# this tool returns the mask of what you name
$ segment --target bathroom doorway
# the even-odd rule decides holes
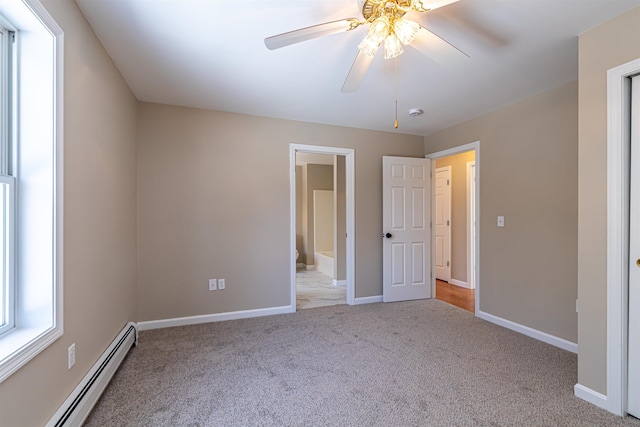
[[[291,302],[292,310],[340,304],[353,304],[354,297],[353,274],[353,212],[354,208],[353,185],[353,150],[291,144],[291,204],[292,282]]]

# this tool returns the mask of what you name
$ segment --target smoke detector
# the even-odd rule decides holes
[[[408,113],[410,117],[416,117],[423,114],[424,112],[422,109],[418,108],[413,108],[409,110],[409,113]]]

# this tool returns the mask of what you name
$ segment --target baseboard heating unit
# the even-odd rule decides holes
[[[134,323],[130,321],[118,335],[90,370],[46,425],[48,427],[70,427],[81,426],[105,389],[114,374],[132,346],[137,343],[137,331]]]

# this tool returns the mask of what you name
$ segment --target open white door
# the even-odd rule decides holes
[[[629,251],[629,314],[628,319],[629,323],[628,330],[628,396],[627,412],[636,417],[640,418],[640,75],[632,78],[631,115],[631,147],[630,190]]]
[[[419,158],[409,158],[384,156],[383,161],[383,302],[389,302],[431,298],[430,267],[430,214],[431,210],[430,181],[430,160]]]
[[[451,280],[451,266],[450,262],[451,254],[451,173],[451,166],[446,166],[441,168],[437,168],[435,172],[435,215],[434,219],[435,239],[435,268],[436,278],[448,282]]]

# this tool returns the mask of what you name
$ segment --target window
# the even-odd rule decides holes
[[[15,178],[12,173],[14,168],[13,155],[15,151],[13,147],[12,120],[14,116],[15,106],[13,99],[13,94],[15,90],[14,69],[15,60],[14,55],[15,31],[4,18],[0,17],[0,303],[0,335],[12,329],[15,323],[15,293],[14,270],[15,240]]]
[[[62,335],[62,139],[62,65],[63,33],[38,0],[0,0],[0,383],[7,378]]]

